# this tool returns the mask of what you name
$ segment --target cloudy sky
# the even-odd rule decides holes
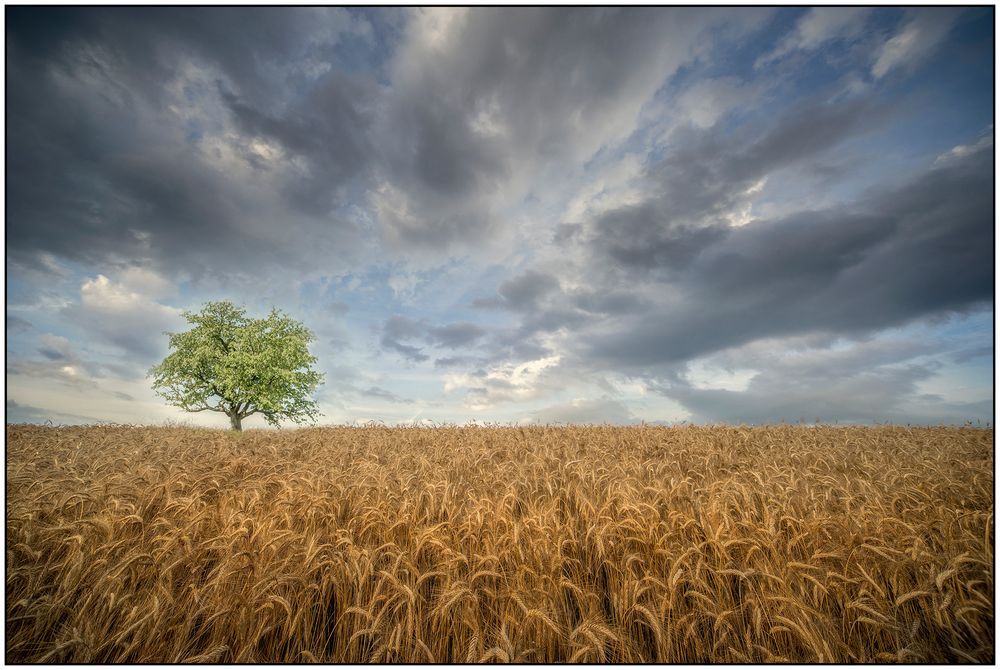
[[[275,305],[304,322],[318,335],[313,348],[327,381],[318,393],[324,423],[364,421],[629,422],[992,422],[994,258],[993,8],[645,9],[300,9],[6,8],[7,421],[227,424],[223,415],[185,414],[156,399],[144,374],[167,353],[165,332],[186,328],[180,313],[214,299],[230,299],[261,315]]]

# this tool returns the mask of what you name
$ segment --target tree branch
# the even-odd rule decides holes
[[[215,411],[224,413],[226,411],[217,406],[215,407],[204,406],[199,408],[193,409],[186,409],[186,411],[191,412],[199,412],[208,410],[209,411]]]
[[[230,353],[231,351],[228,342],[220,335],[222,334],[215,333],[215,337],[217,338],[222,345],[224,353]]]

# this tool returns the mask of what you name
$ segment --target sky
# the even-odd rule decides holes
[[[168,353],[166,333],[188,328],[181,312],[224,298],[262,316],[275,306],[310,327],[324,383],[315,394],[324,423],[775,423],[780,422],[957,424],[993,422],[994,180],[994,8],[376,8],[42,8],[6,7],[6,406],[8,422],[228,425],[224,415],[187,414],[155,397],[146,373]]]

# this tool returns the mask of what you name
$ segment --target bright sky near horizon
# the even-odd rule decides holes
[[[327,380],[317,394],[324,422],[779,422],[993,422],[994,178],[994,8],[437,8],[436,9],[6,7],[7,421],[227,424],[223,415],[186,414],[156,399],[144,374],[167,353],[165,332],[187,327],[179,312],[227,298],[262,316],[274,305],[307,324],[319,337],[312,349]]]

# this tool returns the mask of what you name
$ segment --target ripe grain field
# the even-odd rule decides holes
[[[675,662],[993,662],[993,431],[968,428],[741,427],[327,428],[237,434],[200,428],[59,427],[7,426],[7,662],[464,662],[468,661]]]

